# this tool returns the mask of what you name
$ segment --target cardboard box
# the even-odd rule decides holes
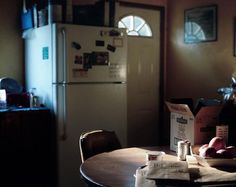
[[[174,151],[176,151],[178,141],[183,140],[187,140],[191,142],[191,145],[202,144],[207,143],[215,136],[216,132],[216,127],[219,123],[218,117],[222,107],[221,105],[213,106],[205,106],[200,109],[198,113],[194,116],[190,109],[189,109],[188,105],[182,104],[174,104],[169,102],[165,102],[170,112],[170,149]]]

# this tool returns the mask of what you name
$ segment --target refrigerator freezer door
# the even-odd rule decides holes
[[[34,87],[35,93],[33,93],[39,97],[39,103],[51,108],[52,104],[52,62],[52,48],[51,37],[52,39],[51,30],[51,26],[45,26],[27,31],[27,35],[25,37],[25,74],[26,86],[26,90],[29,91]]]
[[[126,84],[76,84],[72,85],[58,85],[58,111],[61,115],[58,115],[58,124],[62,126],[59,127],[59,131],[60,138],[65,135],[66,139],[60,139],[58,146],[59,154],[59,183],[63,186],[68,186],[72,187],[81,186],[81,180],[79,176],[79,167],[81,163],[78,142],[79,137],[82,132],[94,129],[100,129],[113,130],[115,131],[123,146],[126,146]],[[63,115],[64,110],[63,103],[66,103],[66,115]],[[64,102],[61,95],[63,95],[66,94],[66,102]],[[64,120],[67,124],[63,125]],[[62,116],[66,117],[65,120]]]
[[[126,75],[127,53],[127,38],[125,30],[121,29],[104,27],[86,26],[76,25],[72,25],[54,24],[54,32],[57,32],[57,38],[54,38],[57,48],[56,52],[57,54],[57,66],[58,80],[63,80],[68,83],[79,82],[126,82]]]

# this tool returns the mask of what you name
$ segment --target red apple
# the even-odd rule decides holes
[[[232,158],[232,154],[230,153],[231,152],[225,149],[221,149],[216,152],[216,157],[219,158]]]
[[[202,157],[206,158],[210,158],[215,157],[216,153],[216,149],[213,147],[206,147],[202,148],[199,152],[199,155]]]
[[[208,146],[211,147],[215,148],[216,150],[217,151],[221,149],[225,149],[226,148],[226,144],[224,139],[220,137],[215,137],[211,139]]]
[[[234,146],[229,146],[225,148],[227,149],[226,150],[230,152],[232,156],[232,157],[236,157],[236,147]]]

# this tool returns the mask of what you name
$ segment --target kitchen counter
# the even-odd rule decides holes
[[[5,186],[26,186],[24,187],[33,186],[39,186],[50,187],[54,185],[56,160],[55,156],[56,150],[56,135],[55,125],[53,124],[51,112],[48,108],[41,107],[37,108],[30,108],[8,107],[10,108],[0,110],[0,166],[1,164],[0,173],[2,174],[1,178],[0,185]]]
[[[23,107],[9,106],[11,107],[7,107],[6,109],[0,109],[0,112],[8,112],[23,111],[33,111],[46,110],[50,110],[46,107],[32,107],[34,108],[27,107]]]

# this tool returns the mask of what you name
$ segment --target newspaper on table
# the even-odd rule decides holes
[[[137,169],[136,172],[136,178],[135,187],[144,187],[142,186],[149,187],[156,187],[155,179],[167,179],[184,180],[188,181],[190,180],[190,176],[188,168],[188,163],[184,161],[149,161],[146,167]]]

